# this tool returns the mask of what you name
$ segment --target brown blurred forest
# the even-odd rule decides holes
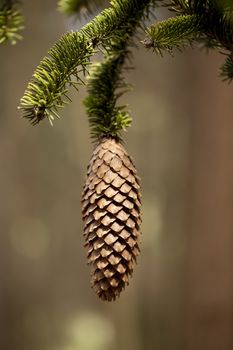
[[[92,149],[83,101],[85,90],[72,94],[73,103],[64,110],[60,121],[56,121],[53,128],[46,122],[34,127],[20,117],[17,106],[33,70],[61,34],[72,28],[80,28],[84,23],[67,20],[56,11],[56,1],[35,1],[25,0],[23,9],[26,21],[23,41],[14,46],[0,46],[0,170],[0,221],[1,225],[0,248],[0,350],[219,350],[233,350],[233,85],[221,82],[218,76],[218,68],[223,59],[221,54],[190,49],[171,57],[160,58],[142,47],[134,52],[135,70],[129,72],[127,78],[134,86],[134,90],[123,98],[130,106],[134,121],[125,138],[127,147],[137,165],[143,186],[143,217],[141,254],[130,285],[115,303],[102,303],[89,286],[89,269],[86,263],[83,245],[80,206],[81,191],[87,165]]]

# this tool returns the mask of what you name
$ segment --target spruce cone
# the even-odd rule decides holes
[[[110,301],[115,299],[129,282],[129,277],[132,273],[136,257],[139,253],[139,242],[140,206],[139,179],[136,174],[136,170],[129,155],[127,153],[123,146],[114,139],[105,139],[101,140],[95,149],[87,170],[87,178],[84,186],[82,198],[82,209],[84,224],[84,229],[85,245],[88,249],[88,262],[92,267],[91,285],[101,299]]]

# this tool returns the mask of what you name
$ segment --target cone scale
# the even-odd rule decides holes
[[[129,284],[129,278],[132,274],[134,265],[139,252],[139,244],[140,234],[139,227],[141,222],[140,213],[140,185],[136,170],[131,158],[121,143],[112,138],[104,138],[97,144],[87,169],[87,176],[82,195],[82,212],[84,224],[84,235],[88,264],[91,265],[91,285],[99,297],[103,300],[111,301],[116,299],[124,288]]]

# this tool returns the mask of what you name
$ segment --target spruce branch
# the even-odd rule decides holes
[[[198,17],[194,15],[185,15],[171,18],[154,25],[149,28],[146,32],[149,38],[144,40],[144,44],[148,47],[152,47],[156,53],[162,54],[164,50],[172,53],[173,49],[181,50],[185,47],[191,44],[195,40],[197,40],[200,34],[199,21]]]
[[[231,0],[226,0],[222,1],[218,0],[166,0],[161,3],[176,13],[176,17],[168,19],[162,22],[158,22],[146,30],[148,36],[143,42],[146,48],[154,48],[154,51],[161,54],[165,50],[171,52],[173,48],[183,49],[183,48],[193,41],[200,43],[208,48],[217,48],[221,50],[225,50],[231,56],[233,52],[233,6]],[[231,60],[229,59],[223,67],[226,76],[231,76],[231,70],[229,70],[229,74],[226,74],[226,69],[230,69],[229,63]]]
[[[37,68],[21,100],[21,106],[19,107],[23,112],[23,116],[29,119],[34,126],[42,120],[47,117],[50,123],[52,124],[55,117],[59,118],[58,109],[64,107],[68,102],[70,100],[68,94],[68,87],[72,87],[77,88],[78,84],[84,84],[79,75],[80,71],[85,73],[88,65],[90,57],[94,53],[94,48],[91,40],[88,40],[86,36],[82,33],[73,33],[63,36],[59,42],[54,45],[50,50],[47,57],[43,59]],[[78,70],[77,66],[80,66]]]
[[[124,28],[126,33],[128,28],[132,28],[135,24],[135,19],[139,18],[141,12],[148,8],[153,1],[146,0],[142,1],[138,0],[112,0],[110,8],[106,9],[92,21],[85,26],[78,32],[71,32],[63,36],[50,50],[47,57],[43,59],[37,68],[21,100],[21,104],[19,108],[22,110],[24,117],[30,120],[33,125],[38,123],[43,119],[47,117],[52,124],[54,117],[58,117],[58,109],[64,106],[69,101],[68,92],[68,87],[72,86],[74,87],[78,84],[84,84],[79,76],[80,70],[84,72],[88,71],[90,57],[97,51],[98,45],[104,47],[109,39],[114,36],[115,30]]]
[[[23,26],[23,18],[19,9],[18,8],[18,1],[8,0],[2,0],[0,3],[0,44],[4,43],[8,41],[13,45],[19,40],[23,38],[22,37],[19,33],[24,27]]]
[[[74,15],[78,15],[82,10],[84,10],[91,14],[99,8],[104,4],[105,0],[59,0],[58,3],[58,10],[62,13],[68,16]]]
[[[126,129],[131,123],[131,119],[128,113],[124,110],[126,106],[117,106],[117,101],[122,94],[128,90],[128,85],[126,84],[122,75],[122,69],[126,59],[129,54],[126,49],[126,43],[122,42],[121,48],[116,55],[116,53],[105,55],[106,56],[103,62],[93,64],[91,68],[87,86],[88,96],[84,101],[87,111],[89,122],[91,129],[91,134],[92,138],[97,139],[103,136],[109,137],[110,136],[116,139],[120,139],[120,131]]]
[[[196,32],[200,33],[196,36],[196,40],[204,42],[206,38],[207,46],[209,46],[210,41],[215,42],[220,47],[232,51],[233,49],[233,14],[231,8],[227,5],[219,7],[219,0],[207,0],[203,1],[199,0],[172,0],[164,3],[170,10],[178,12],[176,17],[177,21],[171,22],[172,19],[168,19],[162,22],[162,25],[165,29],[165,37],[168,35],[166,29],[169,29],[169,23],[174,23],[171,27],[171,37],[174,36],[180,32],[180,25],[182,22],[182,18],[184,18],[183,29],[188,32],[191,31],[191,27],[196,27]],[[146,31],[150,35],[156,32],[156,26],[161,27],[159,21]],[[188,19],[190,15],[196,18],[193,23],[190,23]],[[163,34],[162,28],[160,28],[161,38]],[[168,20],[168,26],[166,27],[166,23]],[[153,37],[151,39],[153,42]]]
[[[125,25],[116,31],[113,38],[109,40],[104,52],[104,62],[92,64],[87,86],[88,96],[84,101],[87,111],[89,122],[91,129],[91,134],[92,138],[97,139],[104,137],[111,137],[121,141],[121,131],[126,129],[130,125],[132,120],[125,108],[126,106],[117,105],[118,100],[125,92],[129,90],[129,85],[125,82],[123,74],[124,70],[128,69],[125,64],[129,62],[131,53],[130,49],[133,45],[133,36],[142,25],[145,19],[149,14],[149,9],[148,4],[142,4],[138,9],[136,16],[132,17],[130,21],[130,25]]]

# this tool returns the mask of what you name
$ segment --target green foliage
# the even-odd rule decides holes
[[[92,64],[87,86],[88,96],[85,100],[84,103],[86,107],[91,130],[91,134],[93,138],[97,138],[102,135],[109,136],[119,139],[121,130],[125,130],[131,123],[131,119],[128,113],[124,110],[126,106],[117,106],[118,98],[129,89],[124,80],[122,72],[123,67],[129,55],[129,52],[127,48],[134,28],[128,28],[128,33],[123,33],[121,29],[118,30],[118,34],[114,39],[110,41],[107,48],[105,49],[103,62]]]
[[[153,48],[155,52],[160,53],[165,50],[171,52],[174,48],[181,49],[194,41],[203,44],[208,48],[218,48],[229,52],[229,58],[222,68],[224,78],[232,79],[232,66],[233,40],[233,4],[232,0],[172,0],[168,1],[162,1],[163,5],[168,7],[172,11],[176,13],[176,18],[170,18],[162,22],[156,23],[147,30],[148,37],[144,42],[145,46],[149,48]]]
[[[84,84],[80,74],[90,74],[87,85],[88,95],[85,101],[93,139],[104,136],[111,136],[121,139],[121,131],[131,124],[131,119],[124,106],[118,106],[118,99],[127,88],[122,72],[129,55],[132,44],[132,37],[138,28],[143,28],[143,20],[149,16],[151,5],[167,6],[176,16],[155,24],[146,30],[147,38],[144,42],[145,46],[151,48],[161,55],[165,50],[171,53],[173,49],[181,50],[195,41],[210,48],[218,48],[225,51],[227,58],[221,70],[221,76],[226,80],[233,79],[233,13],[232,0],[170,0],[111,0],[109,8],[104,10],[78,32],[71,32],[66,34],[53,46],[37,68],[21,100],[20,108],[24,116],[34,125],[46,118],[52,123],[55,117],[59,117],[59,109],[63,107],[69,102],[68,90],[71,86],[77,89],[79,85]],[[60,11],[69,15],[77,13],[84,7],[90,12],[95,5],[99,5],[103,1],[65,0],[60,0],[58,4]],[[91,65],[90,59],[98,51],[103,53],[104,58],[102,63]]]
[[[112,0],[110,8],[105,10],[79,32],[72,32],[65,35],[50,49],[48,56],[43,59],[37,68],[21,100],[20,108],[23,112],[23,116],[30,120],[32,124],[37,124],[43,119],[47,117],[52,124],[54,117],[58,117],[58,109],[62,107],[68,102],[69,98],[67,94],[69,85],[74,87],[82,82],[79,75],[80,70],[85,73],[89,67],[89,58],[96,52],[98,48],[107,46],[108,42],[113,41],[120,34],[121,36],[134,28],[137,22],[142,16],[144,12],[146,13],[151,1],[127,0]]]
[[[186,15],[170,18],[167,20],[159,22],[159,23],[152,26],[146,31],[150,39],[149,43],[153,47],[154,51],[160,54],[165,50],[171,53],[173,49],[177,49],[181,50],[186,46],[191,44],[194,40],[198,40],[200,34],[199,21],[197,16],[193,15]]]
[[[128,69],[124,66],[129,60],[130,52],[130,48],[133,44],[132,37],[143,20],[148,16],[149,12],[148,4],[144,3],[138,4],[137,10],[132,18],[126,23],[125,23],[115,31],[114,36],[110,39],[105,47],[104,54],[104,60],[100,63],[94,64],[91,68],[87,86],[88,96],[84,102],[86,107],[91,129],[91,134],[94,139],[104,136],[108,137],[110,136],[120,140],[121,138],[121,131],[126,129],[130,125],[132,120],[128,113],[124,110],[126,106],[118,106],[117,104],[119,97],[121,97],[124,92],[128,91],[129,86],[125,83],[122,71],[124,69]]]
[[[38,123],[46,117],[47,117],[52,125],[55,116],[59,118],[57,111],[62,107],[68,102],[69,98],[67,94],[68,90],[68,86],[77,87],[77,85],[83,83],[79,76],[80,71],[85,72],[89,63],[89,57],[94,53],[94,48],[91,41],[82,33],[73,32],[62,37],[59,42],[54,45],[50,50],[47,57],[45,57],[37,68],[32,79],[29,83],[24,95],[21,100],[21,108],[25,117],[29,119],[33,125]]]
[[[62,13],[69,16],[71,15],[75,15],[79,14],[82,10],[85,10],[91,13],[97,9],[101,6],[102,6],[105,1],[103,0],[59,0],[58,3],[58,10]]]
[[[93,64],[88,81],[87,90],[89,95],[84,102],[87,109],[88,116],[91,129],[91,134],[93,138],[98,138],[100,135],[111,136],[119,139],[119,133],[131,124],[131,119],[127,112],[123,110],[125,106],[117,106],[116,104],[118,99],[123,91],[123,89],[127,87],[124,83],[120,74],[122,66],[122,61],[121,57],[107,58],[103,63]],[[117,89],[119,92],[115,93]]]
[[[4,43],[8,41],[12,44],[14,45],[20,39],[22,39],[22,37],[19,33],[23,28],[23,18],[21,14],[21,13],[17,7],[17,1],[10,1],[5,0],[0,2],[0,44]]]

